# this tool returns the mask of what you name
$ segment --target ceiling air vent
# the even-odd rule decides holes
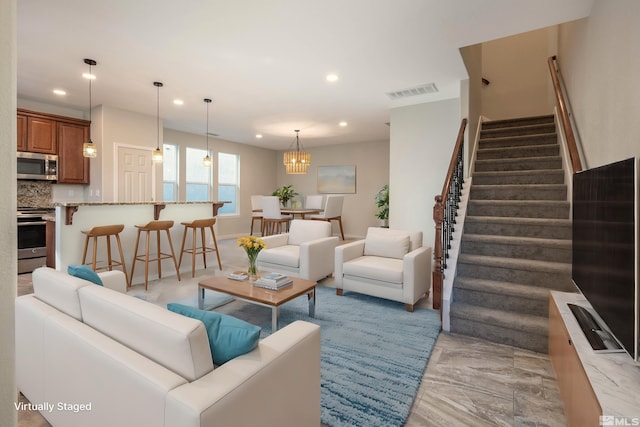
[[[438,92],[438,89],[435,83],[426,84],[410,88],[391,92],[387,92],[386,94],[391,100],[395,100],[408,97],[421,95],[430,94]]]

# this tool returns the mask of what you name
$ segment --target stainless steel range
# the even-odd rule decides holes
[[[18,231],[17,235],[18,249],[18,273],[28,273],[41,266],[46,265],[46,222],[42,217],[52,212],[52,210],[35,208],[19,208],[17,215],[17,219]]]

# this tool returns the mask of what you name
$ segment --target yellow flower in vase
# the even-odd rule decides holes
[[[249,264],[248,273],[251,279],[253,280],[257,279],[257,267],[256,263],[258,254],[262,249],[266,247],[265,243],[261,238],[253,236],[242,236],[237,239],[237,244],[244,249],[247,255],[249,260]]]

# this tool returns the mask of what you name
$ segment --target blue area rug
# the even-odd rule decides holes
[[[301,297],[282,306],[280,310],[280,328],[296,320],[305,320],[321,326],[321,419],[323,423],[333,427],[348,426],[403,426],[410,411],[435,341],[441,329],[438,311],[417,308],[413,313],[406,312],[403,304],[358,294],[345,292],[345,296],[337,296],[334,289],[317,286],[316,318],[309,318],[307,297]],[[237,302],[216,310],[261,326],[263,338],[271,333],[271,309],[260,306]]]

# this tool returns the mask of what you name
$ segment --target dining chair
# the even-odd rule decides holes
[[[288,225],[292,218],[292,215],[282,215],[280,208],[280,201],[278,197],[274,196],[264,196],[261,201],[262,203],[262,235],[264,236],[274,234],[280,234],[282,230],[283,223],[288,231]]]
[[[251,222],[250,235],[253,235],[253,229],[255,221],[260,221],[260,231],[263,227],[262,221],[263,223],[262,204],[262,198],[265,196],[259,195],[252,195],[251,198],[252,217]]]
[[[306,218],[314,220],[321,220],[330,222],[334,220],[338,221],[341,237],[344,241],[344,236],[343,227],[341,219],[341,216],[343,205],[344,196],[334,195],[328,195],[325,202],[324,211],[319,214],[306,216]]]
[[[322,210],[323,208],[323,202],[324,196],[322,195],[307,195],[305,198],[305,203],[304,208],[307,209],[315,209]]]

